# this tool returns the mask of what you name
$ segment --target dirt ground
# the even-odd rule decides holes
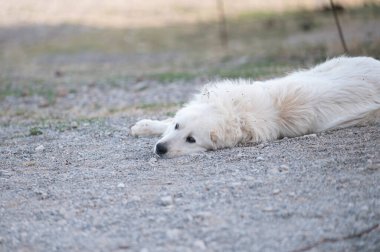
[[[135,23],[131,27],[99,21],[89,14],[88,23],[59,22],[53,16],[31,16],[32,23],[20,23],[19,16],[8,20],[11,24],[0,23],[0,251],[305,251],[380,251],[380,124],[370,125],[245,146],[170,159],[159,159],[151,153],[156,138],[135,138],[129,135],[129,127],[142,118],[165,118],[171,115],[205,83],[223,78],[244,78],[265,79],[282,75],[292,70],[309,66],[343,53],[331,14],[321,10],[313,12],[259,13],[237,8],[236,13],[228,17],[229,41],[227,49],[220,45],[215,20],[205,20],[201,17],[189,22],[154,25]],[[350,54],[380,58],[380,9],[377,4],[347,10],[340,14]],[[107,12],[97,13],[105,19],[116,10],[105,4]],[[23,13],[30,7],[19,10],[10,9],[7,15]],[[193,18],[193,7],[189,5],[184,11]],[[58,22],[39,24],[41,17]]]
[[[54,124],[39,128],[42,134],[33,136],[28,125],[14,125],[2,128],[1,134],[0,199],[0,247],[2,251],[221,251],[377,251],[380,247],[380,186],[379,125],[356,127],[297,138],[286,139],[258,145],[251,145],[201,154],[170,159],[157,159],[152,152],[152,146],[157,139],[137,138],[130,137],[128,128],[136,121],[137,117],[117,117],[88,121],[73,121],[63,129]]]

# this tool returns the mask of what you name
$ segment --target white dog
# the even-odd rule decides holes
[[[136,123],[131,129],[131,134],[135,136],[163,135],[155,146],[154,151],[157,155],[171,157],[191,153],[228,147],[232,147],[240,143],[267,141],[284,137],[292,137],[365,123],[378,120],[380,116],[380,61],[367,57],[340,57],[328,61],[311,69],[293,73],[285,77],[264,81],[253,82],[246,80],[227,80],[206,85],[198,95],[172,118],[163,121],[147,120],[142,120]]]

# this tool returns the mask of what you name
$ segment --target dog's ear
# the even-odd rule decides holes
[[[218,139],[217,132],[214,130],[213,129],[210,133],[210,138],[214,145],[216,145]]]
[[[214,129],[210,131],[210,139],[213,145],[214,149],[234,146],[242,139],[243,135],[242,136],[243,133],[238,123],[230,122],[226,122],[223,127]]]

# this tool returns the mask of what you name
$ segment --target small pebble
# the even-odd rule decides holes
[[[36,147],[35,150],[36,152],[40,152],[44,151],[45,147],[42,145],[40,145]]]
[[[211,212],[205,211],[201,211],[203,212],[199,212],[195,214],[195,218],[196,217],[202,220],[208,219],[212,218],[213,214]]]
[[[180,230],[176,229],[170,229],[166,231],[166,236],[170,239],[174,240],[178,240],[178,239],[180,235]]]
[[[244,154],[241,152],[239,152],[236,156],[239,158],[244,157]]]
[[[291,197],[295,197],[296,196],[295,192],[290,192],[287,194]]]
[[[27,167],[31,166],[34,166],[36,164],[35,161],[27,161],[22,164],[25,166],[29,166]]]
[[[63,226],[67,225],[67,221],[64,219],[62,219],[57,222],[57,223],[59,226]]]
[[[234,182],[229,185],[234,188],[235,187],[240,187],[241,186],[241,182]]]
[[[173,200],[172,196],[164,196],[160,198],[160,204],[163,206],[168,206],[172,204],[173,204]]]
[[[73,128],[77,128],[78,127],[78,123],[76,121],[72,121],[70,125],[72,129]]]
[[[282,165],[280,165],[279,170],[279,172],[285,172],[289,171],[289,166],[288,166],[284,164]]]
[[[272,195],[276,195],[280,193],[281,192],[280,189],[274,189],[272,193],[274,194]]]
[[[252,176],[246,176],[241,179],[244,181],[255,181],[256,179],[256,177]],[[252,169],[254,169],[254,166],[252,166]]]
[[[302,136],[302,138],[313,138],[317,137],[317,134],[310,134]]]
[[[49,196],[47,192],[38,190],[36,191],[35,192],[35,193],[40,200],[44,200],[48,198]]]
[[[376,162],[376,160],[374,163],[372,159],[367,159],[367,169],[372,170],[376,170],[380,169],[380,162]]]
[[[369,208],[367,205],[363,205],[360,209],[362,211],[366,212],[370,209]]]
[[[204,250],[206,249],[206,245],[205,244],[202,240],[196,240],[194,243],[194,247],[198,248],[196,249]]]
[[[373,170],[374,171],[375,170],[379,170],[380,168],[380,163],[370,163],[372,164],[368,164],[367,167],[368,170]]]
[[[373,164],[372,160],[370,159],[367,160],[367,165],[370,166]]]
[[[157,158],[152,157],[148,162],[151,166],[156,166],[157,164]]]
[[[264,207],[262,210],[262,211],[267,212],[272,212],[277,210],[270,206],[266,206],[268,207]]]
[[[132,196],[130,200],[131,201],[139,201],[142,199],[140,197],[135,195],[136,196]]]
[[[257,159],[255,160],[260,161],[264,161],[265,159],[263,157],[259,156],[255,158]]]
[[[8,171],[4,170],[0,170],[0,177],[8,177],[12,176],[12,173]]]
[[[120,183],[116,186],[119,188],[124,188],[125,186],[125,184],[124,183]]]

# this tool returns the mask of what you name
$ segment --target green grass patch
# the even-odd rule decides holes
[[[171,111],[169,112],[168,113],[167,111],[166,116],[170,117],[174,117],[176,113],[177,112]]]
[[[376,18],[380,17],[380,5],[379,3],[371,2],[373,3],[369,2],[358,8],[351,8],[347,10],[347,13],[352,17],[366,18],[370,19],[372,18]]]
[[[160,108],[164,105],[162,104],[152,103],[154,104],[141,104],[137,106],[137,109],[150,110],[152,110]]]
[[[34,136],[40,135],[43,134],[43,133],[39,127],[32,127],[34,128],[30,128],[29,133],[29,135]]]
[[[194,79],[196,76],[196,74],[188,72],[162,72],[164,73],[160,73],[149,75],[148,78],[151,79],[156,80],[163,83],[170,83],[172,82],[184,80],[184,81]]]
[[[170,83],[178,81],[186,81],[191,80],[197,77],[197,75],[191,72],[163,72],[161,73],[149,74],[147,75],[141,74],[137,76],[128,75],[122,76],[116,76],[108,77],[103,81],[104,85],[113,87],[122,88],[126,88],[128,85],[128,83],[134,83],[138,82],[142,80],[147,80],[156,81],[162,83]],[[142,91],[148,87],[144,86],[138,91]]]
[[[42,130],[47,129],[49,129],[60,132],[64,132],[69,130],[73,130],[78,128],[82,125],[83,126],[87,126],[93,124],[104,125],[104,118],[77,118],[75,121],[69,120],[54,119],[48,118],[44,118],[46,119],[41,119],[39,123],[36,123],[36,126],[32,127],[29,131],[30,135],[38,135],[43,134]]]
[[[230,69],[223,69],[219,70],[214,74],[219,77],[224,78],[232,79],[247,78],[256,79],[258,78],[272,75],[275,71],[273,69],[258,67],[252,68],[238,67],[240,68]]]
[[[137,106],[136,105],[136,109],[148,110],[152,111],[161,110],[169,110],[175,108],[175,109],[183,105],[183,103],[144,103],[146,104],[141,104]]]
[[[276,62],[271,62],[250,62],[246,63],[230,68],[226,68],[214,70],[209,73],[210,76],[216,76],[221,78],[236,79],[242,78],[251,79],[259,79],[276,75],[280,75],[285,73],[291,69],[291,64],[283,64]]]
[[[23,89],[20,87],[15,87],[9,82],[7,82],[0,80],[1,83],[0,88],[0,99],[5,99],[3,98],[11,96],[16,97],[21,97],[23,94]]]
[[[4,80],[0,80],[0,99],[4,99],[6,97],[13,97],[34,96],[39,96],[43,97],[47,100],[49,104],[54,104],[56,97],[56,93],[55,89],[44,82],[44,81],[36,79],[28,82],[29,83],[15,83],[10,81]]]

